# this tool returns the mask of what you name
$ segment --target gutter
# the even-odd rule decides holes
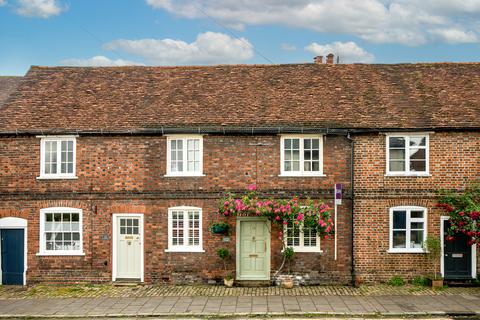
[[[407,128],[338,128],[284,126],[270,127],[240,127],[214,126],[212,127],[160,127],[156,128],[122,129],[117,130],[113,129],[97,129],[93,130],[73,129],[42,129],[12,130],[0,131],[0,136],[24,136],[59,135],[105,136],[144,136],[174,134],[195,134],[240,135],[267,135],[288,133],[297,134],[327,134],[342,135],[368,133],[395,132],[441,131],[480,131],[480,127],[466,127],[462,128],[456,127],[429,127]]]
[[[352,285],[355,286],[356,284],[355,261],[354,256],[355,253],[354,248],[354,236],[355,238],[354,229],[354,212],[355,202],[354,181],[355,183],[354,176],[354,164],[355,156],[354,158],[355,148],[355,141],[351,137],[350,132],[347,132],[346,138],[351,142],[350,177],[350,182],[351,186],[350,188],[351,210],[351,235],[352,239],[351,244],[351,267]]]

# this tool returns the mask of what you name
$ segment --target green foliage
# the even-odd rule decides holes
[[[295,255],[294,249],[290,247],[286,247],[285,249],[284,247],[283,256],[284,256],[286,261],[289,262],[293,260]]]
[[[412,280],[412,284],[416,286],[429,286],[430,281],[429,280],[428,278],[423,276],[418,276],[420,277],[416,277]]]
[[[230,230],[230,224],[229,226],[228,222],[216,222],[218,223],[213,223],[210,228],[210,230],[212,233],[221,234],[228,234]]]
[[[393,276],[388,282],[389,285],[394,286],[404,286],[405,284],[405,282],[401,276],[395,275],[397,276]]]
[[[220,259],[224,261],[228,260],[230,257],[230,253],[228,249],[226,248],[220,248],[217,250],[217,254]]]
[[[469,187],[462,193],[455,193],[443,190],[438,191],[439,200],[437,206],[442,208],[449,213],[450,228],[447,231],[448,235],[446,238],[447,241],[454,241],[456,233],[463,233],[469,237],[468,245],[472,245],[476,243],[480,244],[480,182]]]
[[[433,279],[437,279],[442,277],[438,275],[438,266],[440,262],[441,250],[441,242],[439,238],[431,235],[428,235],[424,244],[424,247],[427,251],[427,256],[431,261],[433,266],[434,272]]]
[[[224,278],[225,280],[229,280],[233,279],[233,275],[231,273],[227,273],[225,277]]]

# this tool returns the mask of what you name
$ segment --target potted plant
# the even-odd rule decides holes
[[[441,253],[441,242],[439,238],[434,236],[428,235],[426,240],[424,246],[426,250],[427,256],[432,263],[434,272],[433,276],[431,278],[432,284],[432,288],[438,288],[443,287],[443,279],[441,275],[438,271],[438,266],[440,261]]]
[[[218,222],[220,223],[216,223],[212,224],[210,229],[212,233],[217,234],[226,234],[228,233],[230,229],[230,225],[226,222]]]
[[[291,262],[293,261],[295,253],[292,247],[285,247],[283,251],[284,263],[286,262],[288,265],[288,275],[283,278],[282,281],[282,286],[285,288],[290,289],[294,287],[294,278],[291,274]]]
[[[228,287],[232,287],[234,282],[233,275],[232,277],[231,273],[227,273],[227,262],[230,258],[231,256],[229,250],[226,248],[220,248],[216,251],[218,256],[222,261],[224,266],[225,274],[224,281],[224,285]]]

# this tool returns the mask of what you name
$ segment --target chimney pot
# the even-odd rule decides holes
[[[327,55],[327,62],[325,63],[330,64],[334,64],[334,54],[331,53]]]
[[[323,56],[318,56],[314,57],[314,62],[317,64],[323,64]]]

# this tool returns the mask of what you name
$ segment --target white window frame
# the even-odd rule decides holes
[[[167,135],[167,154],[166,177],[187,177],[204,176],[203,171],[203,135]],[[199,171],[190,172],[192,171],[172,172],[171,169],[171,140],[183,140],[183,168],[187,170],[187,139],[199,139]]]
[[[203,221],[202,208],[197,207],[185,206],[181,206],[175,207],[168,208],[168,248],[164,251],[169,252],[205,252],[203,249]],[[172,237],[173,233],[173,226],[172,215],[174,211],[183,211],[184,213],[184,245],[173,245]],[[199,211],[199,245],[188,245],[188,214],[185,214],[188,211]]]
[[[325,175],[323,172],[323,143],[324,135],[308,134],[302,135],[281,135],[280,144],[280,176],[293,177],[324,177]],[[284,139],[300,139],[300,159],[300,171],[285,171],[284,168]],[[319,172],[304,171],[304,138],[312,139],[313,138],[319,139]]]
[[[423,231],[423,242],[425,242],[427,237],[427,231],[428,213],[427,208],[418,206],[399,206],[390,208],[389,213],[389,248],[388,252],[393,253],[425,253],[425,249],[423,247],[419,248],[410,248],[410,240],[411,222],[423,222],[424,227]],[[393,248],[393,211],[407,211],[406,218],[406,248]],[[423,218],[411,218],[411,211],[424,211]]]
[[[40,176],[36,179],[79,179],[76,175],[76,139],[78,136],[69,135],[71,136],[36,136],[41,139],[40,141]],[[61,164],[61,141],[73,141],[73,173],[55,173],[45,174],[45,143],[48,141],[57,141],[57,172],[60,172]]]
[[[284,241],[285,247],[289,247],[293,249],[295,253],[296,252],[306,252],[304,253],[312,252],[319,253],[323,252],[321,249],[320,237],[317,231],[316,240],[316,246],[305,246],[304,243],[304,238],[303,221],[299,223],[299,230],[300,228],[299,237],[299,244],[301,245],[295,246],[296,245],[288,246],[288,226],[284,224],[284,234],[286,235]]]
[[[429,133],[421,132],[416,133],[392,133],[386,134],[386,176],[430,176],[429,163]],[[425,172],[415,171],[410,171],[410,151],[409,153],[410,145],[410,137],[425,137],[425,147],[420,147],[425,149],[426,163]],[[390,171],[390,138],[392,137],[405,138],[405,171]],[[418,148],[417,146],[413,148]]]
[[[67,207],[51,207],[49,208],[44,208],[40,210],[39,245],[39,253],[36,254],[39,256],[82,256],[86,254],[83,251],[83,211],[82,209]],[[79,220],[80,246],[78,250],[46,250],[45,227],[46,220],[45,219],[45,215],[48,213],[79,213]]]

